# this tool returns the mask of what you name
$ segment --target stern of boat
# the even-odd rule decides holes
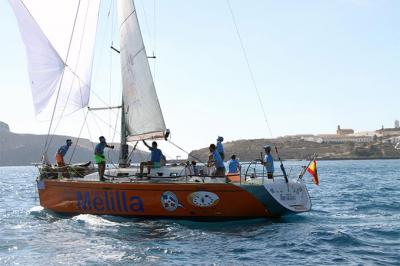
[[[277,217],[286,214],[307,212],[311,210],[311,200],[306,186],[303,181],[294,181],[290,180],[287,184],[284,180],[278,180],[267,182],[261,185],[257,184],[258,185],[245,184],[241,187],[246,190],[265,206],[266,210],[273,216]]]

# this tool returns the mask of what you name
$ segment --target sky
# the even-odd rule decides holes
[[[235,28],[226,0],[185,1],[181,0],[137,0],[136,5],[147,52],[156,55],[157,59],[150,62],[160,103],[166,124],[171,131],[171,141],[188,151],[208,146],[216,141],[217,136],[224,136],[225,142],[241,139],[266,138],[298,134],[334,133],[338,125],[358,131],[376,130],[382,126],[393,127],[394,119],[400,119],[399,101],[400,93],[400,0],[320,0],[250,1],[230,0],[248,60],[271,130],[267,129],[263,114]],[[0,89],[3,95],[0,99],[0,120],[9,124],[12,131],[18,133],[47,134],[49,121],[40,121],[35,117],[29,83],[25,51],[14,15],[7,1],[0,0]],[[113,15],[107,16],[111,0],[103,0],[100,15],[101,24],[94,62],[90,106],[99,107],[105,102],[111,105],[119,105],[121,89],[118,54],[109,51],[110,41],[118,48],[118,36],[112,34]],[[80,136],[94,140],[100,135],[105,135],[108,140],[119,140],[119,134],[113,130],[116,123],[115,113],[97,113],[88,115],[89,130],[84,129]],[[63,119],[55,133],[78,136],[82,125],[83,110]],[[160,143],[168,157],[185,156],[182,152],[165,143]]]

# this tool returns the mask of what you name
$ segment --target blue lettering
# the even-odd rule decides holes
[[[126,212],[130,211],[137,212],[144,212],[143,200],[137,196],[133,196],[129,197],[129,203],[128,201],[128,197],[125,191],[119,192],[121,191],[96,192],[92,194],[88,191],[85,192],[77,191],[76,198],[77,196],[77,209],[84,211],[88,211],[92,210],[92,208],[96,211],[110,211],[114,212],[117,211],[122,212],[122,211]]]
[[[143,202],[141,198],[137,196],[134,196],[130,197],[130,210],[136,212],[144,212]]]
[[[111,208],[114,212],[115,210],[115,206],[114,201],[113,192],[109,192],[111,193],[109,194],[110,196]]]
[[[77,191],[77,208],[81,210],[90,210],[91,208],[90,194],[89,192],[85,192],[83,197],[82,198],[82,193],[79,191]]]
[[[105,191],[104,194],[105,201],[106,205],[106,209],[109,210],[110,210],[109,201],[108,196],[108,192]]]
[[[104,204],[103,200],[100,196],[99,194],[96,194],[94,198],[93,199],[93,206],[96,211],[103,211],[104,209],[104,205],[102,204]]]
[[[121,211],[121,209],[120,196],[118,190],[115,194],[117,202],[118,210]]]
[[[123,202],[124,210],[125,211],[127,212],[128,211],[127,204],[126,196],[126,192],[122,192],[122,198]]]

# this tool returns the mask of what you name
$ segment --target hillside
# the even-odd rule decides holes
[[[11,132],[8,125],[0,121],[0,166],[13,166],[30,165],[41,161],[41,157],[46,137],[45,135],[23,134],[18,134]],[[93,161],[93,156],[94,146],[97,144],[85,139],[80,139],[73,156],[71,163]],[[66,162],[69,162],[71,156],[76,143],[76,138],[68,136],[63,136],[55,135],[49,148],[48,157],[51,163],[55,163],[54,159],[54,155],[59,146],[64,145],[66,139],[70,138],[74,143],[66,155]],[[107,150],[109,158],[113,163],[118,163],[119,145],[114,145],[117,147],[113,150]],[[140,151],[136,151],[133,155],[133,162],[138,162],[148,157],[148,153]]]
[[[264,152],[262,147],[266,144],[272,145],[276,144],[279,150],[280,155],[282,159],[301,159],[310,158],[314,153],[318,153],[318,158],[327,160],[336,159],[375,159],[396,158],[400,158],[400,150],[395,149],[393,144],[380,142],[366,143],[345,143],[339,144],[319,143],[301,140],[295,140],[288,138],[280,138],[276,139],[265,139],[241,140],[224,143],[226,157],[226,161],[232,154],[236,154],[239,157],[241,161],[250,161],[261,157],[260,153]],[[191,151],[191,155],[204,161],[207,160],[208,147],[197,150]],[[275,151],[273,151],[273,156],[276,157]]]

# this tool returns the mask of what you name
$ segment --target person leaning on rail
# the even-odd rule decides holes
[[[64,158],[69,148],[72,144],[72,140],[71,139],[67,139],[66,141],[66,145],[61,146],[57,151],[55,155],[55,159],[58,167],[63,168],[62,170],[61,168],[61,173],[63,177],[68,178],[70,177],[68,172],[65,168],[64,170],[65,165]]]
[[[104,136],[100,136],[99,139],[100,143],[99,143],[95,146],[94,157],[95,161],[98,165],[98,170],[100,181],[105,181],[104,174],[105,170],[106,160],[104,154],[104,150],[106,147],[109,148],[114,149],[114,146],[112,145],[108,145]]]

